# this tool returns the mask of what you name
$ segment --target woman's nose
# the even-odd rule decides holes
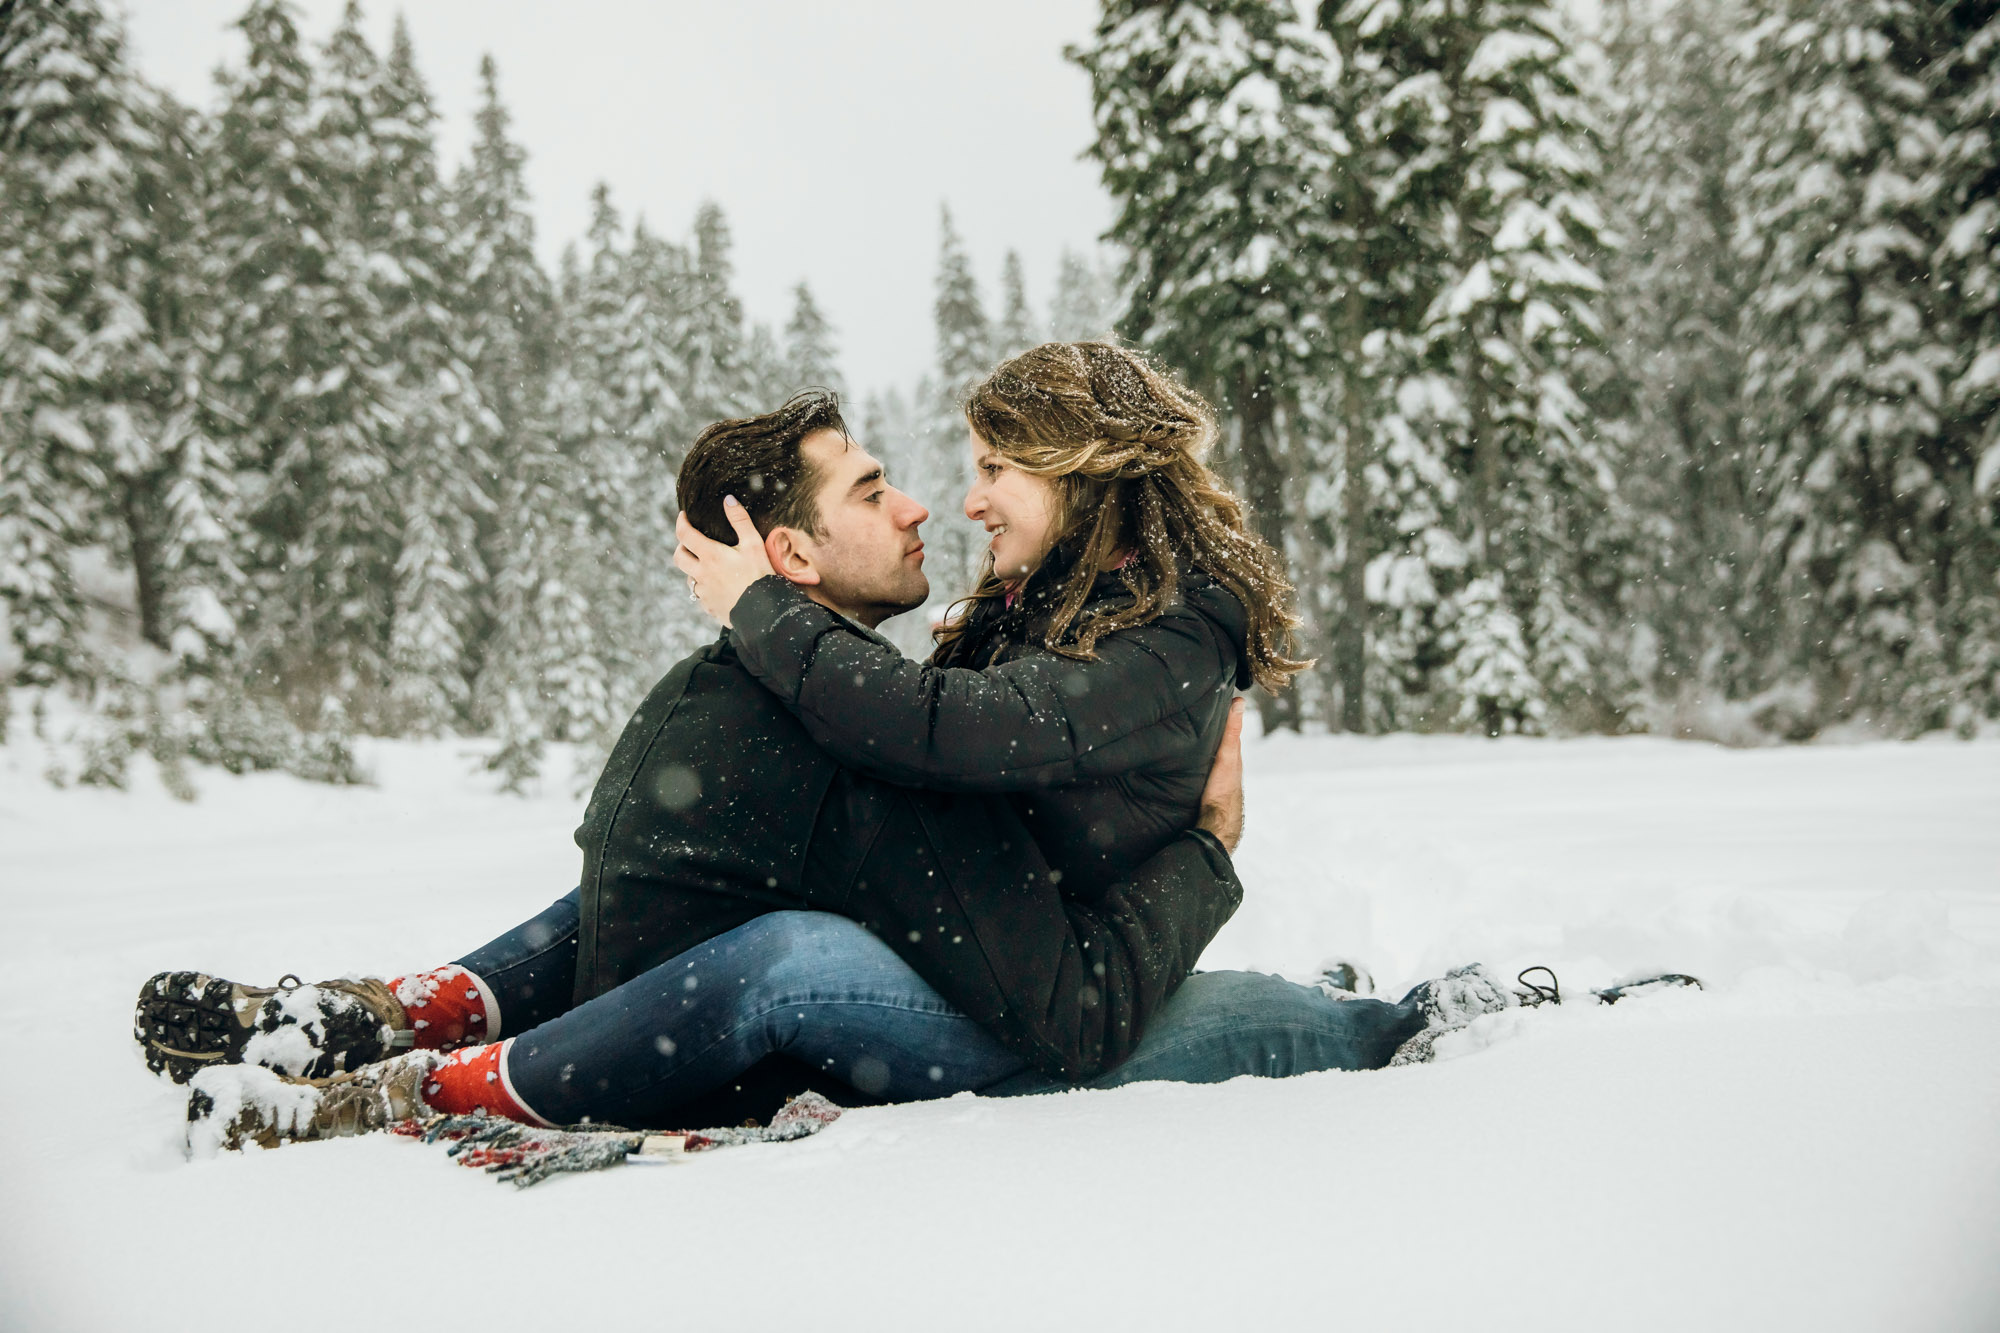
[[[982,520],[987,508],[987,503],[983,494],[983,488],[975,483],[968,491],[964,501],[963,512],[968,519],[977,522]]]

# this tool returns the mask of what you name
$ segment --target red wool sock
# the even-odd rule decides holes
[[[452,1054],[426,1077],[422,1090],[425,1103],[434,1110],[446,1114],[484,1114],[504,1117],[525,1124],[547,1127],[551,1124],[519,1101],[508,1085],[505,1070],[506,1051],[513,1044],[511,1040],[463,1049]]]
[[[497,1003],[482,979],[458,965],[448,965],[395,979],[388,984],[402,1005],[413,1029],[416,1049],[443,1050],[466,1044],[482,1044],[498,1040],[501,1025]]]

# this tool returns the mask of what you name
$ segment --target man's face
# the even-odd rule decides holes
[[[820,430],[801,441],[801,454],[821,481],[817,499],[820,535],[797,534],[798,547],[810,558],[821,579],[812,589],[817,600],[869,627],[922,604],[930,593],[918,525],[930,516],[924,506],[887,484],[882,464],[835,430]]]

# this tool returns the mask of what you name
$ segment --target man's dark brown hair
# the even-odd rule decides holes
[[[724,496],[733,495],[742,503],[761,534],[781,525],[819,536],[816,493],[821,479],[800,452],[804,437],[827,428],[848,435],[837,395],[819,388],[799,393],[770,414],[720,421],[702,431],[686,455],[677,480],[677,503],[695,528],[713,540],[734,546],[737,538],[723,507]]]

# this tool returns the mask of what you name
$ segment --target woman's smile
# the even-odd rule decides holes
[[[981,524],[989,535],[989,549],[995,574],[1005,582],[1024,578],[1040,565],[1055,538],[1056,490],[1047,479],[1020,471],[975,436],[971,440],[974,459],[974,481],[966,497],[964,513],[970,519]]]

